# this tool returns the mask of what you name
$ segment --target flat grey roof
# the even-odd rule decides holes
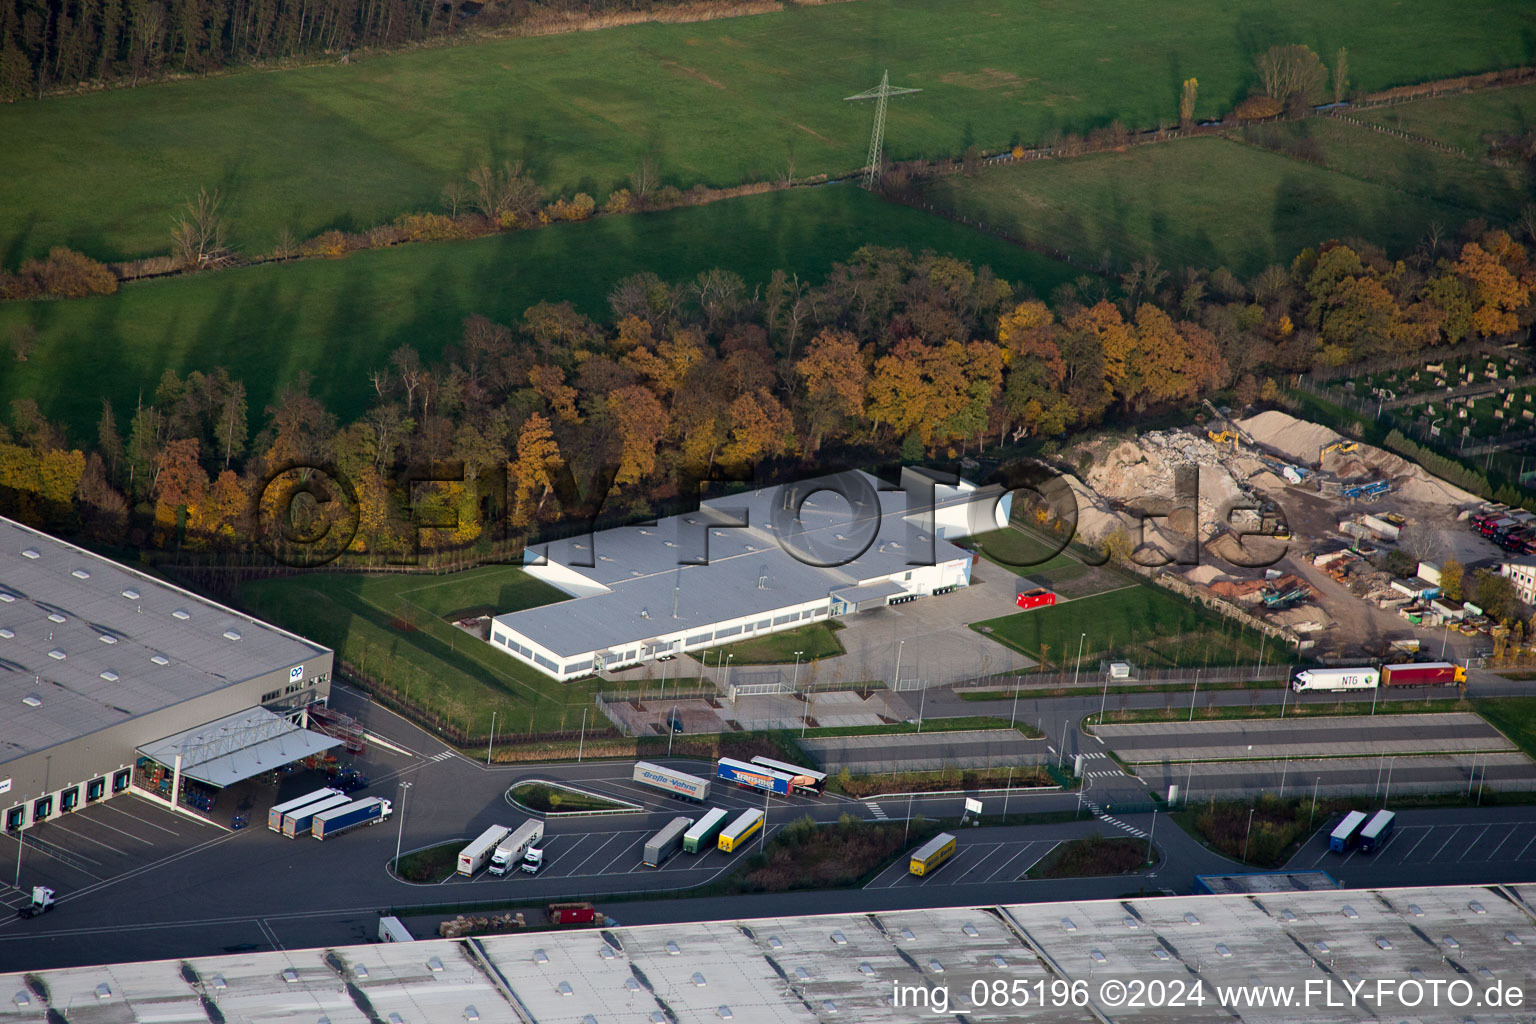
[[[931,523],[908,522],[930,509],[909,510],[906,494],[865,473],[856,474],[868,487],[858,495],[868,502],[855,508],[840,495],[821,489],[828,477],[704,500],[697,511],[662,519],[655,524],[624,527],[537,545],[524,555],[530,565],[540,558],[571,568],[609,591],[495,617],[497,621],[564,657],[632,644],[637,641],[826,598],[834,591],[927,564],[971,557],[967,551],[938,537]],[[990,491],[976,490],[956,495],[939,494],[933,504],[935,511],[965,504]],[[807,496],[800,506],[799,529],[792,532],[782,506],[786,495]],[[863,516],[875,528],[850,529],[852,516]],[[687,559],[706,560],[707,565],[679,565]]]
[[[327,649],[226,607],[8,519],[0,518],[0,764],[323,654]]]
[[[365,1022],[369,1019],[410,1022],[480,1021],[530,1024],[708,1024],[725,1020],[764,1024],[881,1024],[962,1016],[971,1021],[1070,1023],[1092,1019],[1177,1024],[1200,1020],[1258,1023],[1359,1020],[1463,1020],[1467,1014],[1373,1002],[1344,1012],[1313,1002],[1311,1009],[1278,1013],[1272,1006],[1152,1005],[1104,1001],[1105,980],[1203,984],[1209,1000],[1215,986],[1290,986],[1382,980],[1469,983],[1478,994],[1496,984],[1529,990],[1536,981],[1536,913],[1533,886],[1450,886],[1254,895],[1160,897],[771,918],[530,933],[254,953],[29,972],[70,1020],[202,1019],[200,997],[231,1022]],[[968,997],[977,980],[1012,994],[1057,982],[1082,989],[1087,1005],[1074,1005],[1061,993],[1045,1005],[972,1007]],[[19,1006],[12,994],[32,991],[26,976],[0,975],[0,1022],[42,1019],[39,1002]],[[952,998],[945,1016],[924,1005],[893,1006],[896,984],[907,990],[945,986]],[[1527,1019],[1478,1008],[1477,1020]]]
[[[1340,888],[1340,883],[1325,871],[1273,871],[1196,876],[1196,881],[1214,894],[1245,893],[1274,893],[1295,891],[1333,890]]]
[[[285,718],[259,706],[246,709],[209,723],[139,746],[138,752],[164,766],[174,767],[178,753],[182,758],[181,770],[184,775],[221,788],[341,744],[343,740],[298,727]]]

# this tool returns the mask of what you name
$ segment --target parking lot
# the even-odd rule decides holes
[[[1321,869],[1350,884],[1367,884],[1371,878],[1394,882],[1397,876],[1423,878],[1427,868],[1446,883],[1501,874],[1518,865],[1527,869],[1536,859],[1536,807],[1510,807],[1455,812],[1425,810],[1399,812],[1397,822],[1386,843],[1372,853],[1362,854],[1357,847],[1342,855],[1328,851],[1328,834],[1337,821],[1332,821],[1321,827],[1286,865],[1290,869]]]
[[[0,861],[6,865],[5,883],[0,886],[0,903],[14,908],[29,900],[31,885],[47,885],[62,893],[77,894],[183,856],[233,835],[224,829],[173,812],[142,799],[128,794],[61,816],[25,832],[20,871],[24,891],[15,888],[16,836],[8,835],[0,843]]]

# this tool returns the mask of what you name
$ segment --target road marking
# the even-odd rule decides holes
[[[878,803],[870,802],[866,805],[875,819],[879,821],[885,821],[890,819],[887,813],[882,809]]]
[[[1006,844],[1002,843],[988,844],[987,852],[983,854],[981,858],[973,867],[969,868],[963,873],[962,877],[968,876],[973,872],[977,870],[997,851],[1005,848]],[[975,850],[979,847],[968,847]]]
[[[173,830],[157,824],[147,819],[129,813],[111,805],[110,803],[105,803],[101,805],[104,809],[110,810],[157,829],[168,833],[174,836],[178,836],[181,834]],[[150,804],[158,809],[158,805]]]
[[[1061,841],[1044,841],[1049,843],[1046,849],[1037,857],[1024,866],[1014,878],[1023,878],[1029,870],[1039,863],[1059,846]]]
[[[650,835],[655,833],[639,832],[637,833],[623,833],[627,835],[633,835],[637,837],[631,841],[626,842],[618,853],[600,869],[600,874],[608,874],[612,872],[612,867],[627,855],[638,857],[643,853],[644,840]]]
[[[452,758],[454,755],[454,751],[450,750],[445,750],[431,757],[429,761],[433,763],[437,763]]]
[[[52,822],[53,826],[66,834],[75,836],[95,844],[122,856],[128,856],[127,852],[116,848],[82,833],[63,827],[61,822]]]
[[[274,951],[284,951],[285,947],[278,940],[274,932],[268,924],[265,919],[259,918],[254,920],[258,927],[273,947]]]
[[[111,825],[94,817],[86,816],[82,820],[95,824],[147,845],[154,846],[155,843],[124,830]]]
[[[1432,854],[1427,860],[1431,861],[1450,844],[1457,834],[1462,829],[1459,826],[1454,828],[1451,834],[1447,839],[1445,843]]]
[[[1407,861],[1420,844],[1432,834],[1436,826],[1409,826],[1415,829],[1422,829],[1424,833],[1414,845],[1405,855],[1404,861]],[[1406,827],[1403,831],[1407,831]]]
[[[1493,826],[1487,826],[1479,833],[1477,837],[1465,846],[1463,852],[1463,859],[1465,859],[1465,854],[1471,851],[1488,831]]]
[[[596,849],[579,863],[574,867],[572,874],[579,872],[582,867],[589,861],[599,853],[610,843],[616,838],[628,834],[627,832],[616,832],[610,834]]]
[[[410,757],[414,757],[421,756],[405,747],[393,743],[376,733],[365,730],[365,737],[369,742],[374,743],[387,749]]]
[[[1529,849],[1532,844],[1536,844],[1536,837],[1533,837],[1521,850],[1514,859],[1519,860],[1523,859],[1526,850]]]
[[[1491,861],[1493,857],[1502,847],[1518,831],[1519,823],[1510,828],[1510,832],[1503,838],[1486,859]]]

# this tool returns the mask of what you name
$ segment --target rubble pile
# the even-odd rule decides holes
[[[1233,476],[1244,477],[1263,470],[1262,464],[1252,457],[1234,456],[1230,450],[1218,446],[1205,437],[1181,430],[1153,431],[1134,439],[1121,442],[1088,470],[1086,483],[1112,504],[1127,505],[1149,499],[1177,499],[1176,472],[1183,467],[1196,467],[1199,473],[1198,522],[1202,541],[1217,532],[1228,508],[1235,502],[1250,500],[1250,496]],[[1175,528],[1186,530],[1190,524],[1178,523]]]
[[[452,920],[440,922],[439,935],[443,938],[459,938],[473,935],[488,934],[516,931],[528,927],[523,913],[519,912],[498,915],[472,916],[459,915]]]

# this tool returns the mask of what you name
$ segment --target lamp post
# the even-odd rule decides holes
[[[581,762],[584,749],[584,731],[587,714],[587,709],[584,707],[578,750],[578,762]]]
[[[1011,779],[1014,768],[1010,766],[1008,772],[1008,777],[1005,792],[1005,796],[1003,812],[1003,818],[1002,823],[1006,826],[1007,810],[1009,797],[1011,793]]]
[[[905,641],[903,640],[898,643],[898,659],[896,665],[893,689],[898,692],[900,691],[900,673],[903,649]]]
[[[1076,661],[1076,666],[1074,674],[1074,687],[1078,682],[1078,678],[1080,674],[1081,663],[1086,635],[1086,632],[1080,634],[1080,643],[1079,650]]]
[[[1193,721],[1195,711],[1200,669],[1197,668],[1195,677],[1194,686],[1192,693],[1189,721]]]
[[[1383,807],[1385,807],[1390,797],[1390,788],[1392,773],[1395,768],[1395,756],[1389,758],[1389,762],[1386,786],[1383,798]]]
[[[803,719],[801,737],[804,738],[808,722],[809,715],[813,701],[809,699],[806,704],[806,708]]]
[[[493,710],[491,724],[490,737],[488,741],[487,758],[487,765],[491,765],[492,752],[492,748],[494,740],[495,722],[497,712]]]
[[[677,711],[677,705],[674,703],[668,726],[668,734],[669,738],[668,747],[668,757],[670,757],[673,741],[677,730],[675,726]]]
[[[1309,817],[1309,831],[1315,819],[1315,815],[1317,800],[1318,787],[1320,783],[1320,775],[1315,779],[1314,787],[1314,791],[1311,810]]]
[[[667,678],[667,672],[669,666],[667,662],[663,662],[663,674],[661,679],[660,692],[658,698],[658,702],[664,702],[665,686]]]
[[[1015,728],[1017,707],[1020,691],[1020,679],[1016,676],[1016,686],[1010,718],[1010,729]]]
[[[1287,699],[1288,697],[1289,685],[1287,685],[1282,688],[1282,702],[1280,712],[1280,718],[1283,720]]]
[[[399,784],[400,794],[400,812],[397,833],[397,845],[394,865],[398,874],[398,864],[403,836],[403,826],[406,796],[413,783],[407,781]]]
[[[924,685],[921,690],[919,713],[917,725],[917,732],[920,734],[922,730],[923,720],[923,710],[925,705],[926,695],[926,688]]]
[[[1153,858],[1153,837],[1155,834],[1155,828],[1158,810],[1154,808],[1152,823],[1148,834],[1147,851],[1147,863],[1151,865]]]
[[[766,788],[764,791],[763,832],[760,849],[760,851],[765,851],[766,847],[766,840],[768,832],[768,820],[769,798],[772,791]]]
[[[1064,720],[1060,745],[1059,769],[1064,771],[1065,747],[1065,736],[1070,723],[1070,717]]]
[[[1107,694],[1110,678],[1108,671],[1106,671],[1105,676],[1100,716],[1098,718],[1098,724],[1102,726],[1107,707]]]
[[[1244,850],[1242,859],[1245,863],[1248,857],[1249,843],[1251,839],[1251,827],[1255,809],[1251,807],[1245,839]]]
[[[802,651],[795,651],[795,661],[794,674],[792,684],[792,692],[797,691],[798,687],[798,671],[801,657],[805,653]]]

